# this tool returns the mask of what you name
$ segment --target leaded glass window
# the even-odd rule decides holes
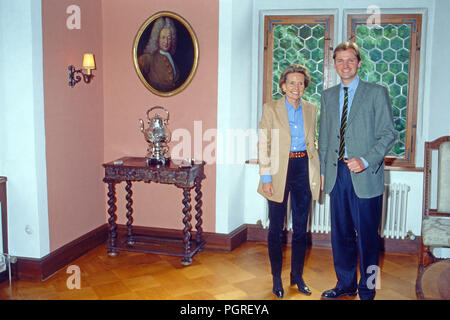
[[[362,61],[359,76],[366,81],[383,84],[389,89],[395,127],[399,134],[399,138],[385,160],[386,164],[392,166],[414,166],[416,125],[417,121],[417,104],[420,52],[420,41],[421,35],[420,28],[422,23],[420,14],[401,14],[397,15],[381,15],[378,24],[367,23],[374,20],[368,15],[348,15],[347,32],[349,40],[357,42],[361,49]],[[279,78],[283,70],[292,63],[305,65],[309,70],[312,81],[302,97],[320,107],[320,97],[323,89],[333,85],[332,80],[335,73],[332,58],[333,48],[338,44],[333,41],[334,20],[332,15],[318,16],[314,15],[306,16],[265,16],[263,103],[282,97],[278,84]]]
[[[333,17],[329,16],[267,16],[265,20],[266,35],[267,35],[265,46],[265,65],[264,102],[272,100],[276,100],[282,97],[278,84],[281,73],[287,67],[292,64],[301,64],[307,67],[311,77],[311,81],[303,96],[304,99],[320,106],[321,93],[324,86],[324,79],[327,79],[325,64],[330,63],[331,59],[328,48],[331,42],[330,33],[332,35]]]
[[[359,73],[360,78],[370,82],[378,83],[387,87],[389,91],[394,120],[394,126],[398,133],[398,138],[385,161],[390,164],[409,166],[414,164],[414,150],[413,146],[416,124],[416,100],[418,72],[420,34],[417,32],[420,25],[420,16],[416,15],[411,16],[399,15],[381,16],[380,24],[367,24],[368,19],[363,16],[350,16],[352,40],[359,45],[362,57],[362,63]]]

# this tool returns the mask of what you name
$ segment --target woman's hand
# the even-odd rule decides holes
[[[262,189],[265,195],[269,197],[273,196],[274,192],[273,186],[272,182],[267,182],[269,183],[265,183],[262,185]]]

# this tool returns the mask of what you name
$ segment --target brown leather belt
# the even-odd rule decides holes
[[[290,152],[289,154],[289,158],[301,158],[307,156],[307,152],[305,151],[301,151],[297,152]]]

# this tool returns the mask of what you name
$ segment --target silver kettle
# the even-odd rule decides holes
[[[139,118],[140,130],[144,135],[145,139],[148,143],[147,153],[146,157],[147,165],[168,165],[170,161],[170,157],[165,157],[169,150],[168,144],[171,138],[171,133],[167,126],[169,118],[169,112],[164,108],[160,106],[154,106],[147,110],[146,117],[147,115],[147,129],[144,128],[144,121]],[[150,117],[150,113],[156,109],[161,109],[165,111],[166,115],[164,120],[159,114],[155,113],[153,117]]]

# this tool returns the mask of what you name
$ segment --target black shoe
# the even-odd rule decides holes
[[[321,296],[322,299],[332,300],[334,299],[338,299],[342,297],[348,296],[349,297],[353,297],[357,295],[357,291],[355,290],[349,290],[339,289],[335,287],[335,288],[325,291]]]
[[[303,277],[294,277],[291,273],[290,275],[290,284],[292,287],[295,283],[297,285],[298,289],[299,292],[307,295],[311,295],[311,292],[308,286],[307,286],[302,278]]]
[[[273,289],[272,291],[275,296],[280,299],[283,298],[284,294],[284,292],[282,284],[281,277],[273,277]]]

